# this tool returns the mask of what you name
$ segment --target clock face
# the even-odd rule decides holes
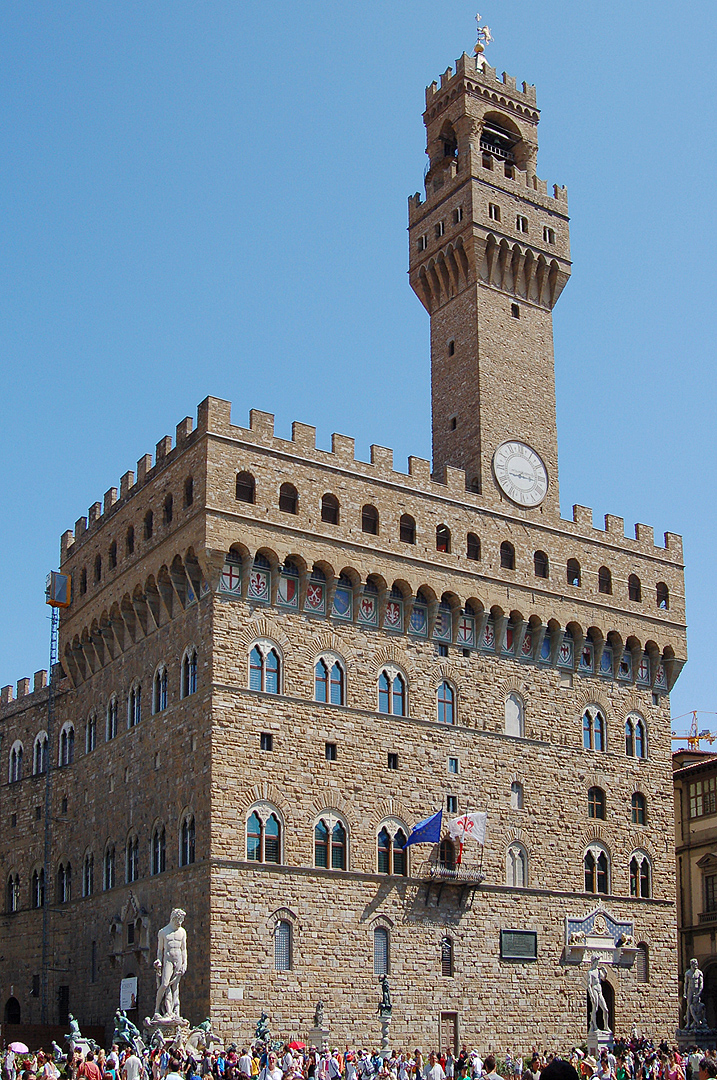
[[[517,505],[530,508],[538,506],[543,500],[547,492],[548,482],[547,470],[539,455],[529,446],[521,442],[512,440],[502,443],[496,450],[493,457],[493,468],[496,479],[504,494]]]

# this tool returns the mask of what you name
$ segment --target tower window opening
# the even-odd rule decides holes
[[[500,564],[502,568],[513,570],[515,569],[515,550],[513,546],[510,542],[506,541],[501,544],[500,551]]]
[[[669,591],[668,587],[665,583],[659,582],[656,587],[657,607],[663,610],[669,610]]]
[[[436,551],[444,553],[450,553],[451,547],[451,536],[449,528],[444,524],[439,524],[436,529]]]
[[[492,171],[493,169],[493,158],[491,154],[487,152],[483,152],[482,159],[482,164],[485,169]]]
[[[458,155],[458,146],[456,137],[452,129],[450,128],[442,135],[443,147],[443,157],[450,159],[457,159]]]
[[[416,527],[414,518],[410,515],[405,514],[400,518],[400,542],[414,545],[416,541]]]
[[[463,208],[460,206],[453,210],[453,221],[455,225],[461,222],[463,217]]]
[[[506,178],[515,179],[515,171],[514,167],[511,163],[506,161],[504,165],[504,174]]]
[[[378,510],[373,506],[368,504],[363,506],[361,518],[361,527],[363,532],[374,535],[379,535],[379,517]]]
[[[497,204],[493,203],[489,203],[488,208],[489,218],[497,222],[501,222],[501,213],[500,208]]]
[[[566,572],[567,584],[577,587],[581,586],[581,572],[579,562],[575,559],[570,559],[567,561]]]
[[[472,561],[480,561],[481,557],[481,550],[480,539],[475,534],[469,533],[467,537],[467,558]]]
[[[425,251],[428,245],[428,238],[425,234],[418,237],[417,246],[419,251]]]
[[[528,219],[522,215],[518,215],[516,219],[516,229],[520,232],[526,234],[528,233]]]
[[[534,572],[536,577],[543,579],[548,579],[549,575],[549,562],[547,554],[542,551],[536,551],[534,554]]]
[[[554,245],[556,241],[556,235],[555,230],[547,226],[544,226],[543,231],[543,239],[545,243],[550,245]]]
[[[435,224],[435,232],[436,238],[440,238],[444,236],[445,232],[445,222],[441,221]]]
[[[448,343],[448,355],[452,357],[455,353],[455,342],[452,338]]]
[[[498,158],[509,164],[514,164],[515,156],[513,150],[520,138],[493,120],[485,122],[481,133],[480,144],[485,156]]]
[[[516,303],[511,303],[511,316],[519,320],[520,316],[520,306]]]
[[[449,426],[451,431],[455,431],[457,428],[457,418],[455,415],[450,418]]]

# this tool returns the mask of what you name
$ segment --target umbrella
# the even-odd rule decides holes
[[[9,1050],[17,1054],[22,1054],[30,1052],[28,1046],[21,1042],[17,1041],[18,1042],[12,1042],[9,1046]]]
[[[302,1050],[306,1048],[306,1043],[299,1041],[295,1041],[288,1044],[290,1050]]]

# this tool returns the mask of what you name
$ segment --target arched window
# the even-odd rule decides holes
[[[152,510],[148,510],[144,518],[144,540],[150,540],[153,535],[153,514]]]
[[[467,537],[467,551],[466,549],[467,558],[472,561],[480,561],[481,557],[481,547],[480,540],[474,533],[469,533]]]
[[[510,805],[512,809],[523,809],[524,792],[523,785],[518,780],[511,783]]]
[[[347,832],[344,822],[332,813],[326,813],[316,822],[314,836],[314,864],[318,867],[345,870],[348,864],[347,855]]]
[[[10,874],[7,882],[6,903],[6,909],[8,913],[14,913],[18,911],[20,906],[20,883],[18,874]]]
[[[406,715],[406,683],[401,673],[394,668],[386,668],[380,672],[378,683],[379,711],[381,713],[402,716]]]
[[[167,691],[168,685],[168,678],[166,666],[162,664],[157,669],[154,675],[153,682],[153,693],[152,708],[153,714],[163,711],[167,707],[168,699]]]
[[[194,490],[193,477],[190,476],[185,479],[184,486],[184,507],[187,508],[191,506],[194,500]]]
[[[298,514],[298,493],[296,488],[290,483],[285,483],[281,485],[279,496],[279,510],[285,513],[294,515]]]
[[[164,826],[160,823],[155,826],[152,834],[151,851],[151,871],[152,875],[156,875],[165,872],[166,868],[166,831]]]
[[[641,583],[639,577],[632,573],[628,578],[628,595],[630,600],[636,602],[641,602],[642,597],[641,590]]]
[[[49,759],[49,740],[46,732],[42,731],[35,738],[33,750],[33,775],[38,775],[43,774],[47,771]]]
[[[515,569],[515,550],[512,544],[505,540],[500,547],[500,564],[501,568],[513,570]]]
[[[281,824],[277,813],[269,807],[261,806],[253,809],[247,820],[247,860],[263,863],[281,864]]]
[[[534,553],[534,573],[537,578],[548,579],[549,575],[549,562],[547,554],[544,552],[539,550]]]
[[[436,529],[436,551],[444,553],[450,553],[451,549],[451,536],[450,529],[444,524],[439,524]]]
[[[632,713],[627,716],[625,727],[625,733],[626,755],[643,759],[647,757],[646,731],[644,722],[640,714]]]
[[[669,609],[669,590],[667,585],[663,582],[659,582],[656,587],[656,600],[658,609],[667,610]]]
[[[649,898],[651,894],[651,866],[649,858],[644,851],[635,851],[632,856],[629,864],[630,892],[631,897]]]
[[[395,821],[389,821],[383,824],[377,838],[377,863],[378,873],[392,875],[407,876],[407,858],[405,848],[407,837],[403,827]]]
[[[22,778],[23,749],[21,741],[17,740],[13,745],[10,752],[9,761],[9,766],[8,783],[19,782]]]
[[[633,824],[642,825],[647,825],[646,814],[646,796],[641,792],[634,792],[631,797],[631,819]]]
[[[582,722],[583,726],[583,748],[599,751],[606,751],[606,729],[605,718],[600,708],[595,705],[590,705],[584,710]]]
[[[141,685],[138,681],[131,685],[128,697],[128,728],[132,728],[138,725],[141,721]]]
[[[91,713],[86,724],[86,753],[90,753],[96,747],[96,717],[94,713]]]
[[[645,983],[649,982],[649,949],[646,943],[643,942],[638,944],[635,959],[635,967],[636,981],[639,983]]]
[[[173,496],[170,492],[165,498],[163,508],[163,519],[164,525],[170,525],[173,519]]]
[[[599,894],[609,894],[609,858],[606,850],[602,845],[595,843],[588,848],[584,856],[584,866],[585,892]]]
[[[275,970],[280,971],[287,971],[292,969],[292,928],[291,923],[286,920],[281,920],[276,923],[274,931],[274,948]]]
[[[126,849],[126,882],[129,883],[135,882],[139,876],[139,841],[136,834],[132,834],[127,838]]]
[[[330,657],[321,657],[315,665],[315,701],[340,705],[344,705],[344,673],[341,664],[336,660]]]
[[[377,509],[373,505],[367,504],[362,507],[361,518],[361,528],[364,533],[375,535],[379,535],[379,514]]]
[[[456,856],[455,847],[452,841],[448,838],[444,838],[439,845],[439,864],[442,869],[449,870],[454,870],[456,865]]]
[[[279,694],[280,684],[280,661],[278,652],[270,642],[260,641],[255,644],[250,653],[249,660],[249,689],[275,694]]]
[[[606,799],[605,792],[600,786],[593,786],[588,789],[588,814],[590,818],[604,820],[606,816]]]
[[[94,858],[92,852],[86,852],[83,863],[83,872],[82,893],[83,897],[88,897],[92,895],[94,890]]]
[[[387,929],[383,927],[375,927],[374,932],[374,975],[387,975],[389,972],[389,933]]]
[[[321,506],[321,521],[335,525],[339,525],[340,507],[338,498],[331,493],[327,493],[322,497]]]
[[[197,652],[195,648],[190,648],[185,652],[182,663],[182,667],[181,694],[182,698],[189,696],[196,692],[197,686]]]
[[[567,583],[572,586],[579,587],[581,584],[581,569],[578,560],[572,558],[567,561],[566,571]]]
[[[63,726],[60,733],[59,743],[58,766],[62,767],[71,764],[74,759],[74,742],[75,738],[74,727],[71,722],[66,722]]]
[[[517,693],[513,692],[506,697],[504,704],[504,734],[514,737],[524,737],[524,704],[522,698]]]
[[[115,846],[110,843],[105,850],[104,859],[103,890],[109,890],[115,887],[115,867],[116,863],[115,856]]]
[[[455,692],[452,686],[445,680],[439,684],[437,691],[437,718],[439,723],[451,724],[455,724]]]
[[[453,957],[453,941],[448,937],[444,937],[441,942],[441,975],[444,977],[453,977],[454,972]]]
[[[235,491],[236,495],[236,500],[253,505],[255,501],[255,481],[254,477],[250,472],[242,471],[237,474]]]
[[[506,854],[506,884],[511,887],[526,887],[528,880],[528,860],[527,851],[521,843],[515,841],[508,846]]]
[[[57,899],[57,903],[67,903],[71,898],[71,864],[68,862],[59,864],[57,876],[57,889],[56,893]]]
[[[118,705],[116,696],[113,694],[108,703],[107,709],[106,732],[106,741],[110,741],[116,737],[118,728]]]
[[[35,909],[40,909],[44,907],[45,899],[45,880],[44,869],[40,868],[33,871],[31,879],[31,907]]]
[[[131,555],[134,553],[135,541],[134,527],[130,525],[127,530],[125,540],[126,555]]]
[[[180,845],[179,862],[181,867],[193,864],[195,861],[195,838],[196,828],[194,815],[188,811],[183,817],[180,828]]]
[[[608,595],[612,595],[612,578],[611,571],[605,566],[600,566],[598,573],[598,588],[600,593]]]
[[[102,559],[101,554],[98,553],[95,558],[94,567],[94,579],[95,583],[100,583],[102,576]]]
[[[415,520],[411,515],[403,514],[400,520],[400,524],[399,537],[401,542],[415,546],[416,538],[416,525]]]

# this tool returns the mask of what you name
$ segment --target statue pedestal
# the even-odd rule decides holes
[[[184,1041],[190,1030],[190,1022],[181,1017],[155,1017],[145,1017],[143,1026],[146,1034],[146,1042],[151,1043],[153,1036],[159,1031],[166,1042],[174,1042],[179,1036]]]
[[[308,1038],[309,1045],[323,1051],[329,1049],[330,1030],[326,1027],[314,1027],[309,1031]]]
[[[391,1052],[389,1044],[389,1032],[391,1020],[391,1015],[387,1016],[381,1016],[381,1028],[382,1032],[381,1045],[379,1056],[385,1060],[391,1056]]]
[[[717,1031],[716,1031],[705,1026],[685,1029],[677,1029],[676,1034],[676,1042],[681,1052],[696,1046],[700,1049],[709,1049],[713,1047],[717,1044]]]
[[[603,1049],[612,1052],[614,1043],[614,1037],[612,1032],[608,1030],[596,1029],[588,1032],[587,1039],[587,1045],[588,1053],[594,1057],[599,1062],[600,1058],[600,1054]]]

